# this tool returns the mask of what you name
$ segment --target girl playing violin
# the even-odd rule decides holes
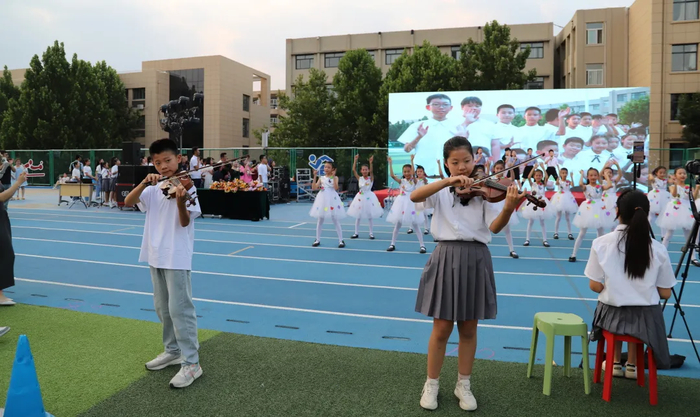
[[[463,410],[476,410],[477,403],[471,391],[470,381],[476,348],[476,334],[478,320],[495,319],[497,311],[496,291],[492,260],[487,244],[491,241],[491,233],[498,233],[506,227],[521,198],[515,185],[508,187],[504,206],[500,214],[481,197],[472,197],[467,204],[462,204],[460,197],[466,190],[455,188],[454,193],[450,192],[450,187],[470,187],[476,181],[470,177],[474,168],[474,157],[471,144],[465,137],[455,136],[444,144],[443,152],[448,178],[420,187],[411,193],[411,200],[421,206],[434,209],[432,224],[432,234],[439,242],[430,257],[421,276],[415,310],[433,318],[433,328],[428,347],[428,377],[423,389],[420,405],[426,409],[433,410],[437,408],[438,380],[445,354],[447,342],[456,321],[459,333],[458,381],[454,392]]]

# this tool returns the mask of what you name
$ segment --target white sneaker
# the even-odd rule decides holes
[[[477,409],[477,403],[475,398],[470,389],[470,380],[461,380],[457,382],[454,393],[459,400],[459,406],[464,410],[469,411],[473,411]]]
[[[637,374],[636,365],[626,364],[625,368],[624,377],[628,379],[632,379],[636,380],[637,378]]]
[[[624,370],[622,369],[622,365],[619,363],[614,363],[613,368],[613,377],[623,377],[625,374]],[[606,368],[606,362],[605,360],[602,364],[602,371],[605,372]]]
[[[16,302],[13,300],[9,298],[5,298],[1,300],[0,301],[0,306],[12,306],[16,305]]]
[[[439,382],[434,380],[427,380],[424,385],[420,402],[421,407],[428,410],[434,410],[438,407],[438,403],[437,398],[439,390]]]
[[[193,364],[189,365],[182,365],[180,370],[176,376],[171,379],[170,384],[170,388],[184,388],[192,384],[194,380],[200,377],[203,372],[201,367],[197,364]]]
[[[6,327],[0,327],[0,336],[2,336],[9,332],[10,331],[10,327],[4,326]]]
[[[154,359],[146,363],[146,369],[153,371],[161,370],[167,367],[177,365],[181,365],[184,359],[180,354],[175,354],[163,352]]]

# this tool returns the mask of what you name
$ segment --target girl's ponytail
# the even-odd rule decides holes
[[[618,200],[618,217],[621,223],[627,226],[621,235],[618,245],[624,242],[624,253],[625,255],[624,266],[625,271],[631,279],[639,279],[643,278],[646,271],[650,266],[652,257],[652,249],[651,226],[648,221],[649,211],[649,201],[642,191],[629,189],[622,192]]]

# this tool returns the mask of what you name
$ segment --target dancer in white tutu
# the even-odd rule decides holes
[[[554,240],[559,239],[558,231],[562,215],[565,219],[567,224],[568,240],[574,240],[571,225],[571,215],[576,214],[579,208],[575,198],[570,190],[574,180],[573,173],[569,173],[568,168],[561,168],[559,172],[559,179],[557,182],[558,190],[553,196],[551,200],[552,208],[556,214]]]
[[[397,238],[403,223],[411,224],[413,229],[420,231],[420,227],[423,223],[424,219],[422,211],[418,211],[415,204],[411,201],[410,196],[411,192],[416,189],[416,181],[411,163],[404,165],[402,169],[403,178],[396,177],[393,171],[392,160],[389,156],[388,160],[391,178],[400,184],[400,190],[392,205],[387,221],[395,224],[392,236],[391,244],[387,251],[394,251]],[[420,246],[420,253],[426,253],[427,251],[424,245],[423,236],[420,232],[416,233]]]
[[[667,249],[675,231],[682,230],[685,238],[687,240],[694,224],[694,220],[689,200],[690,187],[685,185],[687,177],[687,171],[683,168],[676,168],[672,177],[674,184],[670,188],[670,192],[672,198],[667,204],[655,223],[665,231],[662,242]]]
[[[426,176],[424,167],[420,165],[415,167],[416,185],[416,189],[428,184],[428,177]],[[428,235],[430,232],[429,226],[430,227],[429,215],[432,214],[432,209],[425,209],[422,211],[423,215],[424,235]],[[412,233],[413,229],[409,229],[408,234]],[[413,154],[412,157],[412,167],[413,165]],[[420,230],[417,231],[420,233]]]
[[[359,237],[359,227],[361,219],[367,219],[369,226],[369,238],[374,240],[373,229],[373,219],[381,217],[384,211],[372,189],[374,179],[373,170],[373,155],[369,159],[369,165],[362,164],[360,171],[362,176],[357,174],[356,167],[360,156],[356,154],[353,164],[353,174],[358,181],[359,187],[359,191],[351,203],[347,212],[348,216],[355,218],[355,232],[350,238],[355,239]]]
[[[655,224],[658,218],[666,207],[666,205],[671,199],[671,195],[668,190],[669,183],[667,179],[667,168],[663,166],[657,166],[652,172],[650,176],[651,189],[647,195],[650,205],[649,220],[650,224]],[[662,237],[665,235],[666,231],[662,227],[661,232]]]
[[[616,211],[618,195],[617,194],[617,187],[622,178],[622,170],[617,160],[615,159],[611,159],[606,162],[602,172],[605,182],[610,182],[611,188],[605,190],[602,197],[604,205],[603,209],[605,213],[611,212],[612,214],[603,216],[603,225],[604,231],[614,231],[618,223],[617,218]],[[614,164],[617,169],[617,174],[615,174],[612,168]]]
[[[337,192],[338,186],[338,179],[335,175],[336,170],[336,166],[334,162],[326,162],[324,165],[324,176],[318,177],[318,172],[314,170],[314,177],[312,187],[313,191],[320,189],[320,192],[316,195],[314,203],[309,213],[311,217],[317,218],[316,239],[311,246],[316,247],[320,245],[322,226],[326,219],[331,219],[335,226],[339,242],[339,248],[345,247],[345,243],[342,238],[342,229],[339,221],[346,216],[344,205]]]
[[[503,230],[509,249],[509,256],[515,259],[519,259],[519,255],[514,250],[513,236],[512,235],[511,227],[519,224],[519,219],[516,210],[510,217],[509,221]],[[505,163],[501,160],[497,160],[492,167],[493,171],[492,174],[505,170]],[[500,212],[502,211],[505,205],[505,200],[495,203],[491,203],[495,211]],[[502,173],[495,176],[495,181],[502,179],[504,174]],[[507,174],[511,174],[510,170]],[[478,168],[475,165],[475,170]]]
[[[570,262],[576,262],[576,255],[587,232],[588,228],[596,228],[598,238],[604,234],[604,224],[603,216],[615,215],[614,209],[611,211],[603,208],[602,193],[613,186],[608,180],[602,184],[600,182],[600,174],[598,170],[594,168],[589,168],[587,173],[581,170],[580,186],[584,188],[584,195],[587,199],[581,204],[573,222],[580,230],[575,242],[572,254],[569,259]],[[584,177],[586,178],[585,184]]]
[[[526,239],[522,246],[529,246],[532,227],[536,219],[540,223],[543,241],[543,246],[550,247],[546,237],[546,233],[545,220],[553,217],[555,212],[551,206],[551,204],[545,195],[546,189],[546,182],[545,177],[546,167],[542,164],[538,164],[530,173],[526,180],[529,182],[532,195],[546,203],[546,207],[535,209],[535,205],[528,201],[526,204],[522,204],[520,208],[520,212],[524,219],[528,220]],[[534,181],[532,178],[534,175]]]

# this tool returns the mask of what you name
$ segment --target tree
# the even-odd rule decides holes
[[[20,90],[13,82],[11,74],[6,65],[0,78],[0,125],[1,125],[4,114],[8,108],[10,100],[17,100],[20,95]]]
[[[649,95],[645,95],[642,97],[631,100],[617,111],[620,122],[623,124],[631,125],[633,123],[641,123],[644,127],[649,125]]]
[[[270,136],[270,146],[279,147],[320,147],[325,146],[332,147],[337,146],[338,128],[334,114],[335,96],[326,86],[327,77],[325,73],[316,69],[311,69],[306,82],[301,75],[296,79],[293,89],[294,97],[290,97],[284,94],[279,95],[279,107],[287,112],[287,116],[280,118],[275,130]]]
[[[688,143],[688,147],[696,147],[700,146],[700,93],[682,94],[678,104],[678,119],[683,128],[682,136]]]
[[[133,130],[137,125],[139,113],[127,107],[124,86],[114,70],[102,62],[93,65],[74,56],[70,63],[66,58],[64,46],[56,41],[40,58],[36,55],[32,58],[17,99],[11,100],[0,129],[0,145],[6,148],[54,149],[75,148],[116,148],[124,140],[133,138]]]
[[[365,147],[386,146],[386,139],[381,135],[384,129],[383,124],[378,124],[375,119],[378,109],[380,90],[382,83],[382,72],[375,64],[374,60],[365,49],[348,51],[339,62],[338,71],[333,79],[333,91],[336,96],[334,114],[339,127],[343,127],[338,131],[337,146]]]
[[[530,48],[521,51],[520,42],[516,39],[510,37],[510,28],[506,25],[501,25],[495,20],[483,27],[483,41],[477,43],[470,38],[467,43],[461,46],[458,72],[461,90],[498,90],[523,89],[526,83],[534,80],[537,74],[535,69],[524,72],[530,52]]]

